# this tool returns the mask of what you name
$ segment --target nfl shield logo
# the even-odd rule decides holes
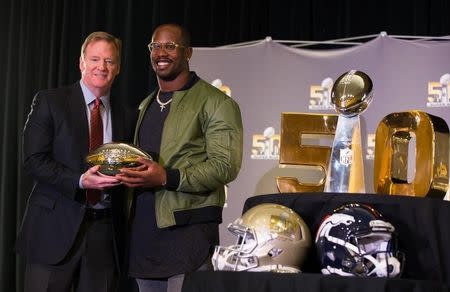
[[[352,162],[353,154],[351,149],[347,147],[348,148],[340,149],[340,164],[347,166],[349,166]]]

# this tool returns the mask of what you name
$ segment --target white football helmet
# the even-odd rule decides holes
[[[212,259],[214,270],[231,271],[262,271],[285,272],[299,272],[311,245],[311,235],[308,227],[300,216],[290,208],[281,205],[270,203],[265,203],[256,206],[250,209],[228,226],[229,231],[238,237],[235,245],[227,246],[229,247],[216,246]]]

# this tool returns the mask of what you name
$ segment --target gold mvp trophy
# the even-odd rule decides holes
[[[352,70],[340,76],[334,83],[331,93],[331,101],[339,115],[332,148],[331,157],[326,178],[324,192],[349,193],[365,193],[364,172],[364,168],[362,155],[361,134],[360,119],[359,115],[365,111],[373,98],[373,84],[368,75],[363,72],[355,70]]]

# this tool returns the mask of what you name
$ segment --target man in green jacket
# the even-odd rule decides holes
[[[219,244],[218,226],[222,221],[222,211],[225,200],[225,185],[235,179],[241,167],[243,137],[242,122],[239,107],[234,100],[189,70],[189,60],[192,54],[189,33],[177,24],[162,24],[155,29],[149,48],[152,67],[156,74],[159,87],[141,103],[134,141],[136,145],[150,153],[154,161],[141,159],[142,166],[131,169],[123,169],[117,177],[126,185],[134,188],[132,211],[132,224],[129,257],[129,275],[136,279],[140,291],[180,291],[185,272],[207,269],[211,266],[210,257],[215,245]]]

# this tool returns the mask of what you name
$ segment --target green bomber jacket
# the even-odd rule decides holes
[[[183,91],[175,91],[173,95],[169,113],[164,123],[161,141],[159,162],[164,168],[178,169],[180,173],[180,181],[177,190],[155,189],[155,208],[157,224],[159,228],[210,221],[222,221],[222,209],[225,202],[225,185],[236,178],[240,169],[242,160],[243,132],[241,114],[238,104],[231,98],[204,80],[201,79],[188,89]],[[155,95],[155,92],[143,100],[139,107],[139,114],[134,139],[134,144],[139,146],[138,133],[147,108]],[[197,214],[191,216],[189,212]]]

